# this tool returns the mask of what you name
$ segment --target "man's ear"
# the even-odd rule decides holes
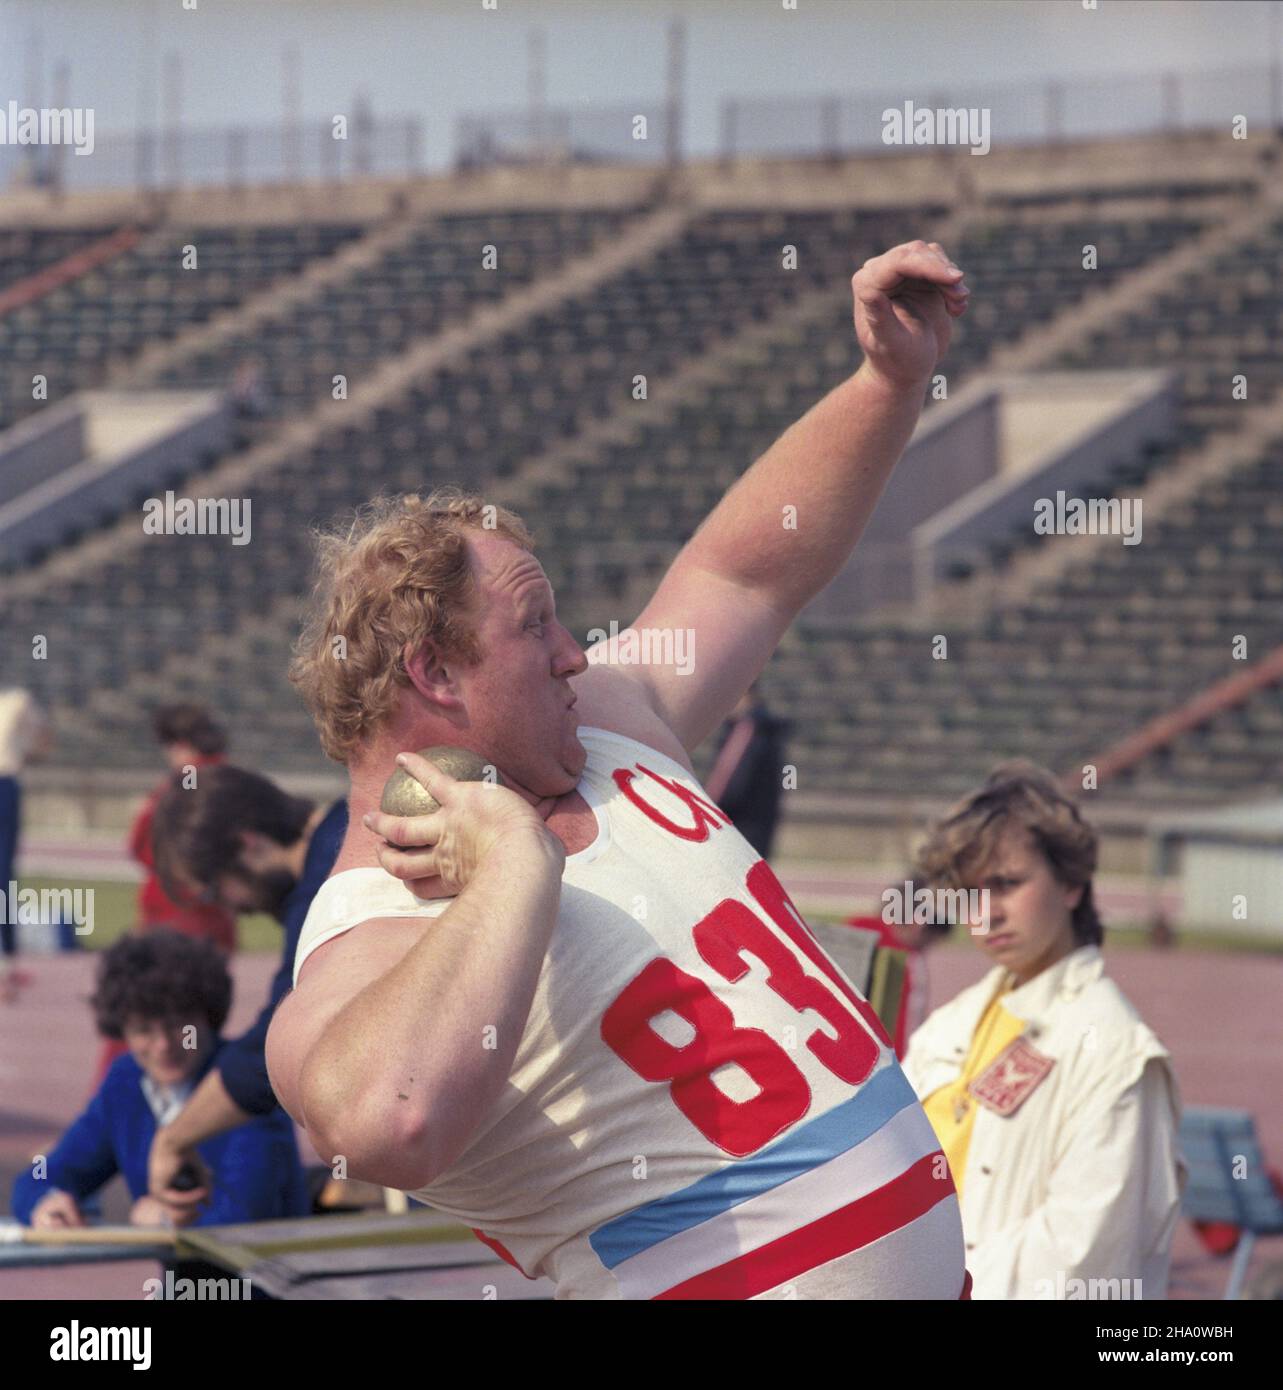
[[[1082,900],[1087,887],[1081,884],[1071,889],[1067,889],[1066,904],[1072,912],[1077,909]]]
[[[454,662],[446,663],[432,641],[424,641],[417,646],[407,643],[402,650],[402,661],[408,677],[415,690],[435,706],[452,706],[460,703],[453,670]]]

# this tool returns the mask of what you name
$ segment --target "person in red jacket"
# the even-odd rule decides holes
[[[157,708],[153,715],[153,728],[170,771],[149,796],[133,823],[129,838],[129,853],[146,871],[139,892],[137,918],[133,930],[140,935],[157,928],[166,928],[187,936],[209,941],[228,959],[236,947],[235,915],[228,909],[215,903],[180,903],[168,896],[155,871],[152,838],[152,823],[158,801],[176,779],[181,779],[188,769],[223,763],[227,739],[225,730],[202,705],[176,704]],[[97,1090],[114,1060],[128,1049],[122,1041],[104,1039],[93,1089]]]
[[[175,902],[165,891],[155,871],[152,844],[152,821],[159,798],[186,769],[223,763],[227,740],[225,731],[201,705],[179,704],[157,708],[152,724],[172,774],[161,781],[138,814],[130,834],[130,853],[147,871],[138,899],[138,931],[163,926],[187,935],[209,940],[225,955],[230,955],[236,947],[235,917],[227,908],[214,904],[186,904]]]

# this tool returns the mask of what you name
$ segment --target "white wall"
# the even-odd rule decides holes
[[[1283,939],[1283,847],[1259,846],[1240,846],[1188,840],[1183,850],[1181,876],[1184,895],[1183,925],[1192,928],[1218,929],[1238,933],[1256,933],[1276,939]],[[1245,919],[1235,920],[1235,898],[1246,897]]]

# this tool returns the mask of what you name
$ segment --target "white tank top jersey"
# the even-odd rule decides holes
[[[507,1088],[452,1168],[413,1196],[461,1220],[528,1277],[549,1276],[559,1298],[653,1299],[850,1298],[906,1299],[970,1297],[958,1200],[938,1140],[871,1007],[819,947],[772,872],[679,763],[644,744],[601,729],[579,728],[588,758],[578,789],[596,814],[596,842],[565,860],[561,907]],[[301,933],[293,974],[321,943],[371,918],[440,915],[451,899],[423,900],[378,867],[335,874],[318,891]]]

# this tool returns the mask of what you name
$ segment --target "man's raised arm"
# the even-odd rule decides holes
[[[649,689],[652,704],[689,750],[712,732],[764,666],[791,620],[838,575],[849,557],[917,423],[934,368],[949,344],[952,320],[964,313],[968,295],[962,275],[938,243],[915,241],[868,260],[852,279],[856,333],[865,358],[860,368],[795,422],[726,493],[678,556],[634,628],[686,631],[694,635],[691,670],[655,664],[633,668]]]

